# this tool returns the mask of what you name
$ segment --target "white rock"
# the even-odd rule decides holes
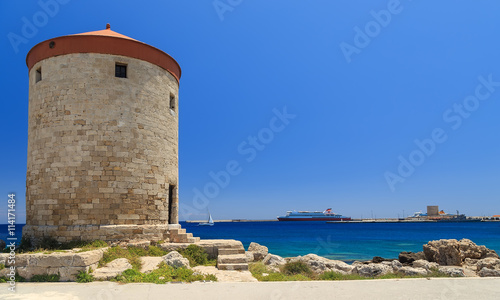
[[[247,262],[254,262],[255,258],[254,257],[254,252],[249,251],[245,251],[246,259],[247,257]]]
[[[107,280],[117,276],[118,275],[122,274],[122,272],[128,269],[132,269],[132,266],[128,261],[126,258],[118,258],[120,259],[116,259],[109,263],[104,267],[96,269],[92,274],[96,280]]]
[[[11,271],[9,267],[7,267],[1,270],[0,271],[0,277],[8,277],[9,272]]]
[[[249,252],[253,252],[254,256],[254,260],[257,261],[263,260],[268,254],[268,248],[257,243],[253,242],[249,244],[248,250]]]
[[[478,275],[482,277],[500,277],[500,270],[495,270],[484,267],[479,271]]]
[[[429,272],[427,269],[421,268],[416,268],[405,266],[401,268],[397,271],[405,275],[409,276],[420,275],[424,275],[424,276],[429,274]]]
[[[482,246],[477,245],[470,240],[464,239],[458,241],[454,239],[443,239],[441,240],[431,241],[423,246],[424,253],[427,260],[438,263],[439,265],[460,266],[464,263],[466,258],[477,259],[483,259],[488,257],[499,258],[495,251]]]
[[[178,268],[183,267],[188,268],[190,267],[188,259],[183,257],[181,254],[176,251],[173,251],[162,257],[163,261],[168,265],[173,266],[171,267]]]
[[[88,273],[88,267],[60,267],[58,270],[60,277],[59,281],[76,281],[78,273],[82,271],[84,272],[87,271]]]
[[[99,260],[103,257],[103,253],[107,252],[108,247],[104,248],[103,248],[95,250],[78,253],[75,254],[72,262],[72,266],[77,267],[84,267],[92,265],[99,262]]]
[[[440,266],[436,263],[427,261],[428,260],[417,260],[413,262],[412,265],[415,268],[423,268],[429,271],[431,269],[436,269]]]
[[[195,273],[202,274],[211,274],[217,277],[218,282],[257,282],[258,280],[252,276],[252,274],[248,271],[224,270],[219,270],[213,266],[197,266],[192,268]],[[223,293],[223,291],[220,292]]]
[[[351,271],[365,277],[374,277],[384,275],[392,272],[393,270],[392,266],[390,266],[383,264],[370,263],[370,264],[359,265],[355,267],[355,270]]]
[[[477,268],[477,271],[479,271],[485,268],[496,270],[500,270],[500,259],[494,258],[483,258],[485,259],[478,260],[476,264]]]
[[[442,266],[438,268],[439,272],[441,272],[448,275],[448,276],[455,277],[465,277],[465,274],[463,269],[458,267],[450,267]]]
[[[401,264],[403,263],[399,262],[399,260],[393,260],[391,264],[391,266],[393,269],[393,271],[397,271],[404,266]]]
[[[354,268],[354,267],[344,262],[335,260],[331,260],[314,254],[308,254],[308,255],[296,257],[291,259],[291,261],[302,261],[310,267],[313,272],[317,273],[321,273],[329,271],[332,271],[344,274],[350,274]]]
[[[476,267],[478,261],[479,261],[478,259],[466,258],[463,265],[465,266],[472,267]]]
[[[263,261],[264,264],[270,266],[280,266],[285,264],[286,263],[285,259],[277,255],[269,254],[267,254]]]
[[[158,268],[158,266],[163,260],[163,258],[161,257],[152,257],[146,256],[144,257],[140,257],[142,264],[140,271],[142,273],[149,273],[154,270]]]
[[[351,265],[354,267],[361,265],[365,264],[364,263],[360,261],[354,261]]]

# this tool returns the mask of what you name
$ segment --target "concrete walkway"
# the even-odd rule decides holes
[[[108,282],[99,282],[83,284],[75,283],[17,283],[17,293],[12,293],[7,290],[8,284],[0,284],[0,299],[11,300],[23,299],[44,300],[75,300],[79,299],[116,300],[138,299],[143,300],[174,299],[186,300],[191,299],[209,300],[236,299],[270,299],[274,300],[283,299],[391,299],[471,299],[475,300],[486,299],[500,299],[500,278],[436,278],[434,279],[375,280],[341,281],[289,282],[254,282],[230,283],[226,282],[158,285],[154,284],[120,284]]]

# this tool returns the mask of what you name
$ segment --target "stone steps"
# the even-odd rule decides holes
[[[218,270],[230,270],[245,271],[249,270],[247,260],[245,253],[245,250],[240,242],[231,245],[223,246],[218,248],[217,265]]]
[[[170,242],[177,243],[195,243],[201,240],[199,237],[193,237],[193,233],[186,233],[186,229],[178,228],[174,229],[170,229]]]
[[[245,250],[240,248],[222,248],[218,249],[218,255],[223,255],[240,254],[245,254]]]
[[[247,271],[249,270],[248,263],[236,263],[234,264],[218,264],[217,268],[220,270],[228,270],[243,271]]]
[[[200,237],[189,237],[188,239],[188,243],[196,243],[200,241]]]
[[[247,262],[246,257],[246,255],[242,254],[238,254],[220,255],[220,253],[217,260],[218,262],[218,264],[232,264],[245,263]]]

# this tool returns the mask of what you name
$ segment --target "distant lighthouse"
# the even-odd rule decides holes
[[[61,241],[102,239],[107,240],[140,239],[193,242],[192,235],[182,234],[178,221],[178,93],[181,68],[173,58],[161,50],[113,31],[108,24],[104,30],[58,37],[41,42],[32,48],[26,58],[29,74],[29,121],[26,193],[27,223],[23,230],[23,236],[31,238],[35,243],[45,236]]]

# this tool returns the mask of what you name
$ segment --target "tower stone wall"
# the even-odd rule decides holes
[[[35,240],[45,237],[55,238],[60,241],[101,239],[106,240],[145,238],[152,240],[168,240],[170,229],[179,228],[178,221],[178,79],[171,72],[152,62],[124,55],[117,55],[105,48],[105,53],[64,53],[60,55],[46,55],[32,65],[29,72],[29,121],[27,177],[27,222],[22,235]],[[126,66],[126,78],[114,76],[116,64]],[[49,45],[48,50],[65,44],[63,40]],[[129,39],[133,46],[144,47],[142,43]],[[124,38],[108,37],[112,41],[123,42]]]

